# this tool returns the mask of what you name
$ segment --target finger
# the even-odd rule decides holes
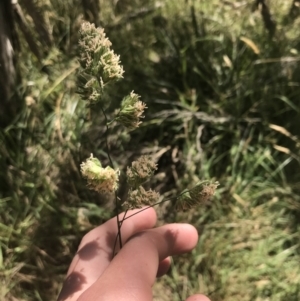
[[[90,277],[95,273],[96,280],[107,266],[112,259],[113,251],[118,232],[117,221],[116,217],[111,219],[102,225],[92,230],[83,238],[73,262],[74,262],[73,267],[71,263],[70,271],[81,271],[84,267],[85,272]],[[124,221],[121,229],[122,237],[122,242],[124,245],[130,237],[136,233],[153,227],[156,222],[156,214],[153,208],[148,209]],[[140,210],[140,209],[127,212],[127,216],[129,216]],[[122,212],[119,219],[121,221],[124,215]],[[117,241],[116,252],[120,249]],[[75,260],[77,256],[79,260]],[[88,260],[88,266],[86,263]]]
[[[168,271],[170,267],[171,263],[171,259],[172,258],[168,257],[164,259],[159,263],[159,267],[158,268],[156,277],[160,277],[166,274]]]
[[[86,290],[92,283],[98,279],[109,264],[112,258],[114,243],[118,232],[117,221],[116,217],[94,229],[84,236],[81,242],[77,252],[71,264],[62,290],[57,301],[76,300],[83,290]],[[150,208],[139,213],[124,221],[121,230],[123,244],[134,234],[153,227],[156,222],[156,214],[154,209]],[[127,212],[127,217],[141,210],[140,209]],[[121,220],[124,214],[120,214],[120,220]]]
[[[148,301],[152,300],[152,286],[155,280],[158,268],[159,262],[168,256],[184,253],[193,249],[197,243],[198,235],[196,229],[190,225],[186,224],[171,224],[143,232],[136,235],[129,241],[114,259],[99,279],[86,291],[81,295],[78,301],[86,301],[90,300],[99,301],[111,301],[115,300],[132,301]]]
[[[196,295],[190,296],[190,297],[185,300],[187,301],[211,301],[209,298],[204,295],[200,294],[198,294]]]

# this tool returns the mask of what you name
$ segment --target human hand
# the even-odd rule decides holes
[[[186,224],[169,224],[152,229],[156,222],[156,215],[154,209],[150,208],[124,221],[122,228],[122,238],[124,246],[113,259],[114,242],[118,232],[116,218],[111,219],[102,225],[92,230],[84,236],[69,268],[65,282],[57,301],[134,301],[152,301],[152,287],[157,276],[165,274],[170,266],[170,256],[184,253],[193,249],[197,245],[198,235],[196,230],[193,226]],[[187,301],[210,301],[207,297],[200,295],[195,295],[188,298]],[[139,210],[132,210],[127,213],[128,216]],[[120,217],[122,220],[123,213]]]

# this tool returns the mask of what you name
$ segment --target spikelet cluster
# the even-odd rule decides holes
[[[129,185],[131,188],[135,189],[142,184],[149,180],[157,169],[157,164],[148,156],[142,156],[135,161],[133,161],[131,167],[127,167],[127,171],[126,173],[127,177],[127,181]]]
[[[99,160],[91,155],[91,157],[81,164],[81,172],[84,178],[86,178],[89,188],[103,194],[108,194],[112,193],[117,190],[118,186],[119,175],[119,171],[112,168],[108,166],[103,168]]]
[[[123,98],[120,110],[115,119],[117,121],[123,125],[125,127],[131,130],[132,130],[138,127],[141,123],[141,118],[144,118],[143,114],[145,109],[147,108],[145,103],[139,100],[140,96],[132,91],[130,94]]]
[[[128,193],[128,197],[126,201],[122,204],[126,210],[131,209],[140,208],[144,206],[149,206],[153,205],[159,200],[160,194],[152,189],[146,190],[141,186],[134,190],[130,189]]]
[[[188,190],[182,193],[177,197],[173,203],[173,204],[178,211],[182,210],[186,210],[202,204],[206,204],[214,194],[219,184],[218,182],[211,183],[210,181],[205,181],[201,183],[200,183],[194,187],[190,190]]]
[[[159,193],[151,189],[145,190],[142,184],[149,180],[153,175],[157,168],[157,164],[152,160],[150,156],[142,156],[136,160],[132,162],[131,167],[127,167],[127,171],[126,174],[127,178],[127,182],[129,186],[128,198],[122,205],[127,209],[142,208],[140,207],[154,205],[158,201],[160,196]]]
[[[106,36],[103,28],[96,28],[95,25],[85,21],[81,26],[79,33],[79,51],[80,55],[79,60],[82,69],[78,77],[78,93],[82,95],[82,98],[86,100],[90,103],[94,103],[99,101],[103,92],[104,86],[110,82],[123,78],[124,70],[120,63],[120,57],[114,53],[114,51],[110,48],[112,44]]]

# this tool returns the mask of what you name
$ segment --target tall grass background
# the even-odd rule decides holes
[[[120,54],[125,71],[124,79],[106,94],[107,106],[112,112],[119,104],[123,95],[133,90],[142,96],[148,107],[146,118],[141,127],[130,135],[118,126],[112,128],[109,143],[113,160],[122,169],[139,154],[151,154],[159,164],[159,170],[154,180],[154,187],[167,197],[171,196],[203,179],[215,179],[221,183],[216,196],[208,205],[186,213],[176,213],[170,204],[157,209],[162,223],[173,221],[192,223],[200,232],[199,246],[191,253],[174,259],[175,264],[169,273],[154,286],[154,300],[180,300],[193,293],[200,292],[207,294],[212,300],[300,300],[300,294],[300,71],[300,19],[297,9],[291,14],[292,1],[259,1],[267,4],[269,19],[262,12],[262,4],[256,6],[254,1],[146,1],[140,0],[100,1],[98,15],[86,12],[77,0],[42,0],[34,4],[44,19],[51,42],[45,46],[38,36],[38,29],[20,0],[20,4],[40,52],[40,57],[34,54],[22,32],[18,29],[19,43],[18,62],[21,78],[11,101],[20,109],[0,131],[0,300],[52,300],[57,296],[69,264],[84,233],[114,215],[111,200],[100,197],[88,190],[79,173],[79,164],[92,153],[106,164],[103,118],[98,105],[88,108],[76,93],[77,50],[78,30],[83,18],[89,18],[105,28],[116,53]]]

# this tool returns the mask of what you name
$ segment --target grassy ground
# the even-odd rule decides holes
[[[195,224],[201,236],[198,246],[191,254],[175,259],[174,268],[155,285],[155,300],[178,300],[199,291],[209,295],[212,300],[300,300],[299,233],[300,209],[300,136],[300,51],[299,18],[288,17],[291,1],[272,1],[269,7],[272,18],[276,23],[276,31],[270,35],[259,10],[253,10],[253,3],[226,1],[165,1],[161,3],[138,0],[126,0],[114,5],[105,1],[101,2],[100,19],[121,58],[125,71],[125,79],[106,96],[112,111],[124,94],[134,90],[141,95],[148,106],[147,116],[141,128],[130,136],[115,126],[110,137],[111,154],[117,164],[123,169],[139,153],[151,153],[157,157],[160,169],[153,184],[163,194],[170,196],[202,179],[217,179],[221,184],[216,196],[210,204],[193,212],[177,213],[169,206],[157,208],[162,222],[185,221]],[[104,144],[104,130],[99,107],[88,110],[75,92],[77,41],[77,32],[82,18],[82,10],[75,0],[61,1],[40,1],[53,38],[53,47],[44,49],[43,59],[39,62],[29,50],[21,35],[20,67],[23,81],[18,87],[16,99],[22,104],[22,109],[0,133],[1,192],[0,199],[0,300],[44,300],[55,299],[68,265],[83,234],[92,227],[101,223],[113,214],[111,203],[87,190],[79,172],[79,163],[91,153],[105,161]],[[138,143],[142,147],[137,154],[135,147]]]

